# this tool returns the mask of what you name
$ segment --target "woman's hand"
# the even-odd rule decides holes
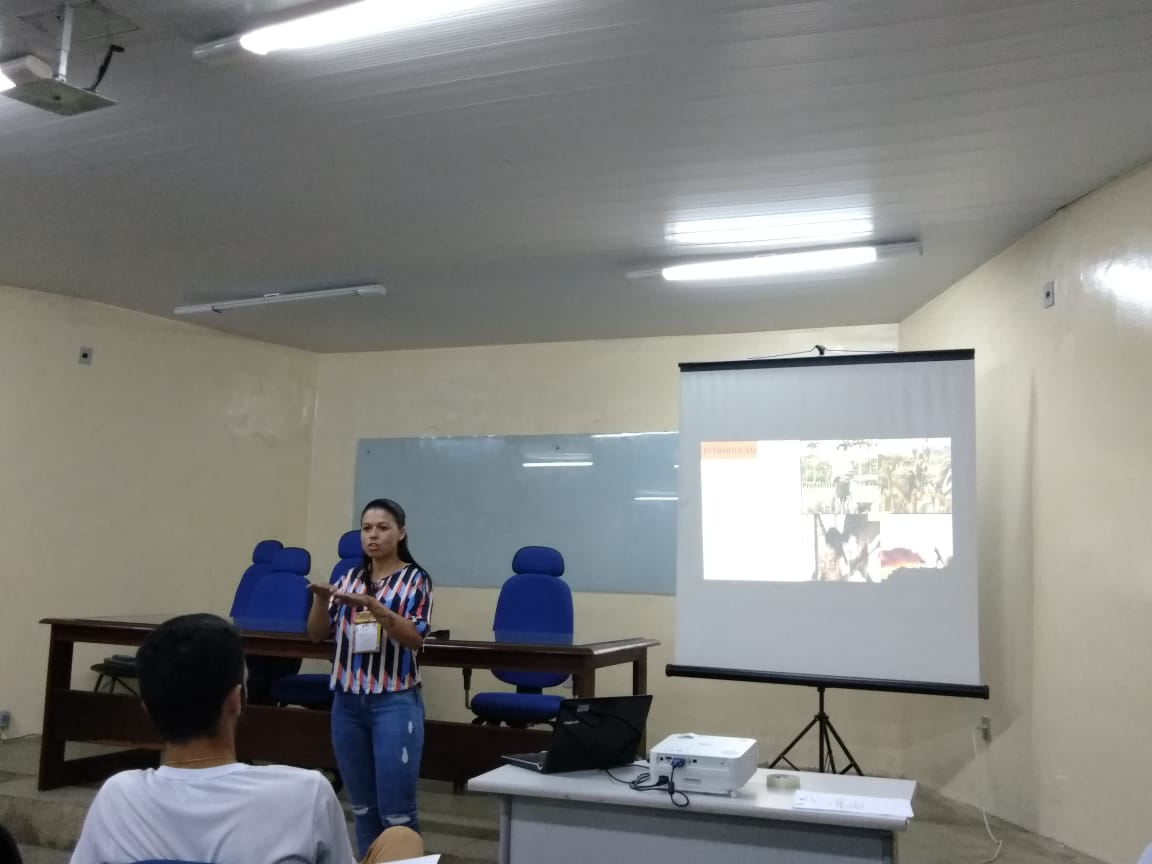
[[[307,634],[312,641],[319,642],[329,638],[333,629],[329,615],[329,602],[337,593],[336,587],[326,583],[313,583],[308,586],[308,590],[312,597],[312,601],[307,621]]]
[[[313,583],[309,585],[307,590],[316,597],[319,597],[327,601],[331,599],[338,593],[337,588],[333,585],[326,583],[321,584],[317,583]]]
[[[370,611],[381,605],[373,596],[361,593],[351,593],[335,591],[331,595],[336,602],[355,608],[367,607]]]
[[[393,615],[383,603],[371,595],[358,593],[334,592],[333,597],[335,601],[353,608],[364,608],[386,626],[393,623]]]
[[[368,594],[356,593],[334,592],[333,597],[336,602],[355,608],[364,608],[375,617],[380,624],[389,629],[395,626],[400,617],[393,612],[383,603],[373,596]]]

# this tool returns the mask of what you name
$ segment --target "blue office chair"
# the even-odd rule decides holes
[[[512,566],[514,575],[505,581],[500,591],[493,626],[496,641],[558,644],[571,644],[573,635],[573,606],[570,586],[560,578],[565,571],[562,554],[551,547],[527,546],[516,551]],[[476,694],[467,704],[475,715],[474,724],[524,726],[547,722],[555,718],[563,696],[543,694],[545,688],[559,686],[568,678],[566,673],[532,672],[509,670],[494,670],[493,674],[500,680],[516,687],[516,692],[486,692]]]
[[[334,697],[329,687],[330,676],[322,673],[288,674],[272,682],[269,693],[273,702],[281,706],[298,705],[308,708],[329,710]],[[338,543],[339,560],[332,569],[329,582],[334,584],[351,569],[360,567],[362,563],[362,547],[359,530],[351,530],[342,535]]]
[[[310,571],[311,559],[307,550],[297,547],[285,547],[275,553],[269,565],[270,571],[259,578],[233,617],[237,625],[245,629],[275,632],[304,632],[310,601],[307,575]]]
[[[329,581],[333,585],[351,569],[360,567],[363,563],[363,548],[359,529],[353,529],[342,534],[338,542],[338,553],[339,559],[332,569]]]
[[[285,547],[275,553],[269,565],[270,571],[262,576],[233,617],[237,626],[246,630],[277,632],[304,633],[310,602],[307,574],[310,570],[311,560],[308,551],[298,547]],[[248,676],[247,689],[249,702],[255,705],[271,703],[270,688],[275,680],[298,672],[302,662],[300,658],[247,655]]]
[[[274,555],[283,549],[282,542],[271,539],[267,539],[257,543],[253,550],[252,557],[252,563],[243,573],[237,586],[234,596],[233,602],[229,615],[234,618],[247,608],[256,585],[264,576],[271,572],[271,565]]]

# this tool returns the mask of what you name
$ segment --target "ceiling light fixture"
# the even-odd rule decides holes
[[[837,269],[872,263],[881,258],[904,254],[920,254],[920,244],[915,242],[877,245],[846,246],[776,252],[733,258],[718,258],[666,265],[659,272],[666,281],[707,281],[760,278]]]
[[[665,241],[679,246],[714,247],[760,247],[766,252],[771,245],[806,246],[857,243],[865,242],[875,233],[871,211],[861,208],[842,208],[834,210],[814,212],[699,219],[686,219],[669,224],[666,229]]]
[[[233,309],[280,303],[310,300],[318,300],[346,296],[385,296],[386,288],[378,283],[345,287],[289,293],[271,293],[255,297],[175,307],[174,311],[175,315],[193,315],[213,312],[219,313],[229,309]]]
[[[193,51],[194,58],[209,62],[218,61],[236,53],[237,46],[258,55],[266,55],[272,52],[315,48],[407,29],[469,12],[481,7],[494,5],[494,0],[420,0],[416,2],[398,2],[394,0],[361,0],[357,2],[297,17],[198,46]]]

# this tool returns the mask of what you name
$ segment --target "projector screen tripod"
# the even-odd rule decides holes
[[[767,767],[771,769],[775,768],[782,762],[793,770],[800,770],[787,756],[815,727],[818,731],[818,754],[817,771],[824,773],[835,773],[844,774],[853,770],[859,775],[863,774],[862,770],[838,733],[825,710],[825,686],[817,686],[818,696],[818,712],[804,728],[775,758]],[[837,768],[833,740],[847,759],[847,764],[841,769]]]

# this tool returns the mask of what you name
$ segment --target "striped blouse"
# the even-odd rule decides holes
[[[330,600],[329,614],[333,622],[336,651],[330,687],[352,693],[374,694],[407,690],[421,684],[421,678],[415,651],[385,636],[381,652],[351,654],[351,637],[356,609]],[[408,564],[387,577],[377,588],[373,595],[392,611],[414,622],[417,630],[422,636],[428,632],[432,605],[432,583],[425,572],[416,565]],[[346,593],[367,593],[363,569],[355,566],[337,582],[337,590]]]

